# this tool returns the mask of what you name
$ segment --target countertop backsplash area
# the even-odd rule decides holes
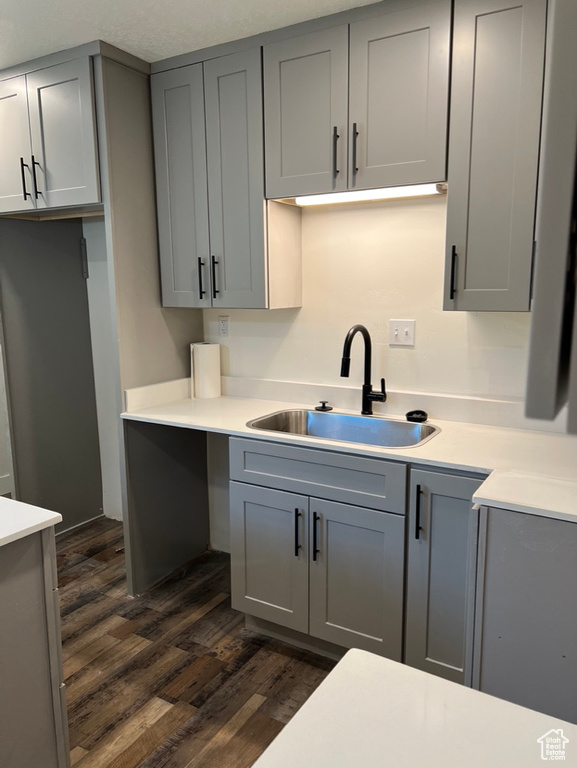
[[[446,201],[442,198],[335,206],[303,210],[303,308],[265,312],[257,310],[203,310],[205,340],[222,344],[223,394],[306,402],[329,398],[339,407],[356,409],[362,378],[363,351],[361,341],[353,343],[350,378],[347,382],[339,377],[343,341],[349,326],[361,322],[370,330],[373,342],[372,382],[385,377],[390,395],[385,406],[377,405],[375,412],[400,415],[411,408],[422,407],[436,418],[516,428],[561,432],[567,415],[563,412],[554,423],[525,420],[523,413],[530,324],[530,313],[443,312],[442,304]],[[416,319],[415,346],[394,348],[388,344],[389,319]],[[229,337],[219,337],[218,317],[223,314],[229,317]]]

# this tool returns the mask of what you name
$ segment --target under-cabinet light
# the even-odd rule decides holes
[[[295,197],[294,201],[296,205],[303,206],[325,205],[332,204],[368,201],[430,196],[446,193],[446,184],[421,184],[416,185],[393,187],[378,189],[363,190]]]

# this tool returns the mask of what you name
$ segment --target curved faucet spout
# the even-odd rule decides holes
[[[386,401],[386,395],[384,378],[381,381],[381,392],[373,392],[371,381],[372,349],[372,344],[370,334],[366,327],[360,324],[355,324],[347,333],[344,342],[340,376],[344,377],[348,377],[350,372],[350,354],[352,342],[356,334],[359,333],[363,336],[365,348],[364,367],[364,382],[362,388],[362,408],[361,413],[365,415],[372,415],[372,402],[377,401],[382,402]]]
[[[355,324],[348,332],[344,342],[341,369],[341,377],[348,377],[350,372],[350,354],[352,342],[356,334],[360,332],[363,337],[365,345],[364,374],[364,385],[370,385],[372,360],[372,344],[370,334],[366,327],[360,324]]]

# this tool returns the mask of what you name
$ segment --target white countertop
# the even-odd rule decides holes
[[[493,472],[530,476],[534,482],[522,492],[522,482],[512,485],[517,510],[577,521],[577,437],[537,431],[501,428],[431,419],[429,423],[439,427],[441,432],[420,446],[403,448],[388,448],[257,430],[246,427],[248,421],[273,412],[293,408],[313,407],[307,404],[225,396],[214,399],[187,399],[136,409],[122,414],[122,418],[260,439],[402,461],[488,475]],[[492,496],[492,485],[483,484],[475,496],[475,501],[494,506],[503,506],[502,484]],[[532,504],[536,493],[540,499],[537,505]]]
[[[60,514],[4,497],[0,497],[0,547],[14,541],[20,539],[61,522],[62,518]]]
[[[566,765],[577,765],[577,726],[498,699],[387,659],[359,650],[350,650],[316,690],[255,764],[254,768],[381,768],[464,768],[530,768],[544,765],[539,739],[553,729],[562,731],[565,738]]]

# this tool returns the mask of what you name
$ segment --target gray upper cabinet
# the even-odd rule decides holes
[[[450,3],[438,2],[390,13],[381,17],[350,24],[350,81],[349,92],[350,150],[349,187],[359,189],[443,181],[446,177],[446,164],[450,31]]]
[[[410,507],[408,523],[408,550],[405,660],[407,664],[455,682],[471,685],[474,599],[478,514],[472,507],[471,498],[482,481],[419,470],[411,470]]]
[[[458,310],[529,311],[544,60],[546,4],[543,0],[521,0],[513,4],[498,0],[457,0],[455,8],[449,155],[445,291],[444,309]]]
[[[301,194],[311,194],[347,190],[348,102],[348,26],[345,25],[264,46],[264,88],[266,151],[266,193],[269,198],[289,197]]]
[[[263,308],[266,304],[264,218],[264,189],[261,60],[259,49],[207,61],[204,65],[210,236],[212,305],[216,307]]]
[[[0,83],[0,120],[2,135],[0,154],[0,212],[79,206],[100,202],[100,191],[91,62],[90,58],[82,58],[46,68]]]
[[[34,199],[32,195],[32,185],[30,175],[30,140],[25,75],[0,82],[0,212],[20,211],[34,208]]]
[[[268,198],[439,181],[446,179],[446,159],[450,26],[450,3],[445,0],[434,0],[406,10],[398,3],[392,3],[377,17],[264,46],[265,88],[266,192]]]
[[[481,508],[478,577],[476,608],[473,687],[492,695],[573,723],[577,723],[577,587],[577,523],[501,509]]]
[[[158,74],[152,78],[152,104],[155,139],[155,156],[158,224],[163,305],[175,307],[211,307],[209,273],[210,253],[209,238],[203,72],[202,63]]]
[[[264,195],[261,56],[258,48],[154,75],[151,79],[160,256],[163,305],[173,307],[275,308],[300,305],[300,219],[296,210],[290,211],[276,202],[267,210]]]

